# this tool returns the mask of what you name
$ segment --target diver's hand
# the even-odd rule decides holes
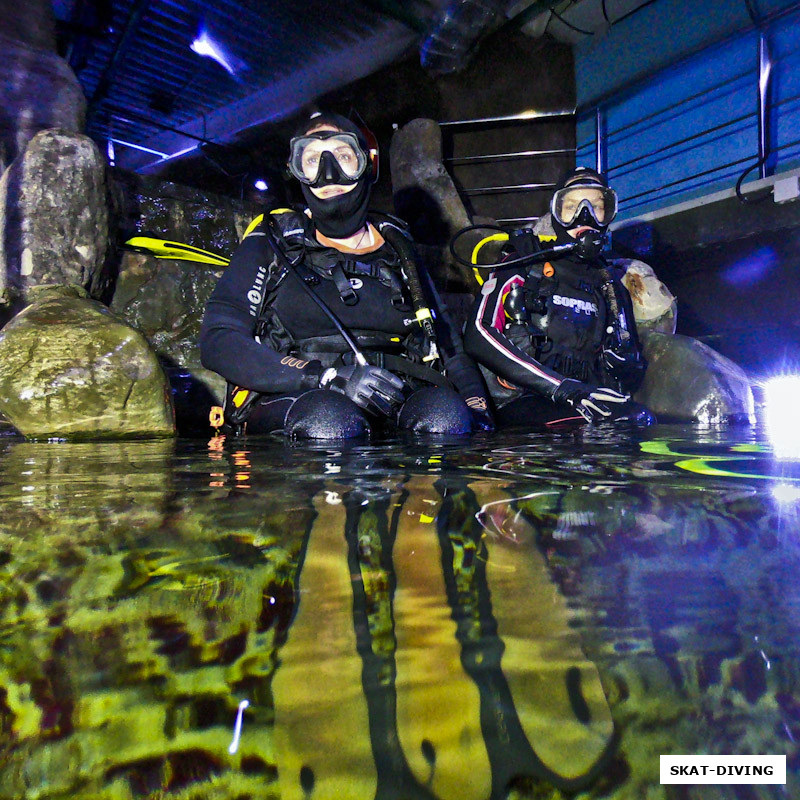
[[[472,396],[465,398],[465,402],[469,409],[472,423],[473,431],[478,431],[493,432],[496,428],[495,423],[486,398],[482,396]]]
[[[632,348],[626,348],[622,350],[618,348],[607,347],[602,350],[602,362],[606,372],[619,387],[630,392],[635,392],[642,384],[647,366],[647,362],[639,351]]]
[[[391,415],[404,400],[403,390],[405,385],[402,379],[385,369],[369,365],[354,364],[325,370],[320,379],[320,387],[327,388],[345,395],[362,408],[371,410],[387,416]]]
[[[571,379],[564,379],[555,390],[552,395],[553,402],[563,402],[570,406],[588,422],[594,423],[614,417],[614,406],[619,406],[627,402],[630,398],[613,390],[596,386]]]

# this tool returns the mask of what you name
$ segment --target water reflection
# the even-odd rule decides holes
[[[290,448],[277,443],[140,443],[89,445],[4,443],[0,477],[0,798],[111,797],[453,799],[592,797],[739,797],[733,787],[689,787],[679,795],[658,784],[658,755],[674,753],[786,753],[790,758],[788,787],[760,787],[758,798],[796,794],[800,704],[797,635],[800,613],[797,504],[773,497],[770,480],[691,473],[675,464],[693,458],[766,458],[765,450],[710,434],[666,446],[600,434],[564,439],[547,434],[504,440],[350,448]]]

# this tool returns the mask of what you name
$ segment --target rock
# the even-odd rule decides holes
[[[552,217],[549,211],[538,219],[533,227],[534,233],[541,237],[555,237],[556,235],[552,222]]]
[[[472,223],[452,180],[443,163],[441,131],[437,122],[429,119],[415,119],[396,131],[391,141],[390,152],[393,197],[396,211],[409,225],[412,234],[422,253],[431,263],[432,271],[444,270],[444,274],[435,276],[443,286],[454,280],[467,287],[476,286],[471,271],[453,260],[448,249],[449,240],[458,231]]]
[[[183,434],[208,429],[208,411],[212,405],[221,404],[225,391],[225,380],[218,375],[202,367],[198,343],[205,305],[221,273],[219,268],[193,262],[161,259],[128,251],[123,257],[110,309],[143,334],[156,352],[166,370],[172,386],[178,427]]]
[[[108,217],[103,160],[95,144],[88,137],[59,130],[46,130],[34,136],[24,153],[5,171],[0,182],[0,302],[13,307],[25,301],[30,286],[55,284],[84,286],[94,297],[100,292],[103,281],[102,268],[105,261],[108,238]]]
[[[123,240],[133,235],[150,235],[192,246],[229,257],[239,243],[247,227],[256,216],[264,212],[264,207],[148,176],[138,175],[115,169],[112,184],[120,207],[117,212]]]
[[[650,265],[635,259],[612,259],[615,265],[626,270],[622,281],[631,296],[638,333],[643,336],[653,331],[674,335],[677,322],[677,300],[665,285],[659,279]]]
[[[649,363],[643,385],[635,396],[636,401],[644,404],[656,414],[660,422],[691,422],[711,424],[752,424],[754,420],[754,400],[749,381],[744,371],[733,362],[697,340],[684,336],[652,332],[644,340],[644,353]]]
[[[19,432],[32,439],[61,438],[92,439],[138,437],[165,437],[174,435],[174,422],[168,382],[155,354],[140,334],[120,320],[99,303],[87,298],[80,287],[39,287],[33,302],[0,331],[0,410]]]
[[[178,430],[182,434],[209,433],[208,416],[210,406],[221,404],[225,391],[225,379],[201,366],[198,344],[200,329],[206,303],[222,271],[220,267],[192,261],[157,258],[151,254],[126,251],[122,254],[111,309],[145,336],[160,358],[172,385]],[[264,208],[180,185],[127,173],[114,172],[115,216],[121,229],[119,238],[124,241],[133,236],[149,236],[193,246],[225,258],[232,256],[247,226]]]
[[[23,151],[32,137],[41,130],[57,128],[76,133],[83,130],[86,105],[84,93],[76,77],[68,65],[55,51],[55,37],[51,3],[47,0],[32,0],[12,6],[4,0],[0,5],[0,19],[3,23],[0,38],[3,58],[0,62],[0,83],[3,87],[3,102],[0,106],[0,168],[5,168]]]

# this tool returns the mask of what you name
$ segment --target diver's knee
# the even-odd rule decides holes
[[[417,391],[404,403],[398,418],[398,427],[416,433],[447,434],[467,434],[471,432],[472,426],[470,411],[463,399],[454,391],[440,387],[427,387]]]
[[[304,393],[293,403],[286,416],[284,423],[284,432],[293,439],[348,439],[370,434],[370,426],[361,409],[346,396],[326,389],[318,389]]]

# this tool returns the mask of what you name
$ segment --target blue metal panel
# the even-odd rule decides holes
[[[606,161],[609,177],[621,198],[620,220],[734,186],[741,173],[750,168],[747,179],[758,178],[759,129],[758,100],[758,32],[752,30],[727,38],[651,75],[648,79],[606,100],[601,106]],[[767,130],[770,157],[766,163],[767,174],[782,172],[800,165],[800,11],[775,16],[765,28],[772,58],[769,111]],[[586,108],[578,119],[577,136],[577,163],[594,164],[596,147],[595,108]],[[642,48],[642,40],[629,40],[631,53]],[[664,0],[651,8],[671,8],[671,0]],[[576,53],[576,72],[582,55]],[[694,43],[698,37],[691,37],[684,42]]]
[[[607,35],[588,38],[575,47],[575,61],[577,100],[579,108],[596,103],[599,99],[623,88],[670,65],[727,35],[747,29],[751,24],[744,0],[659,0],[651,5],[643,8],[611,28]]]

